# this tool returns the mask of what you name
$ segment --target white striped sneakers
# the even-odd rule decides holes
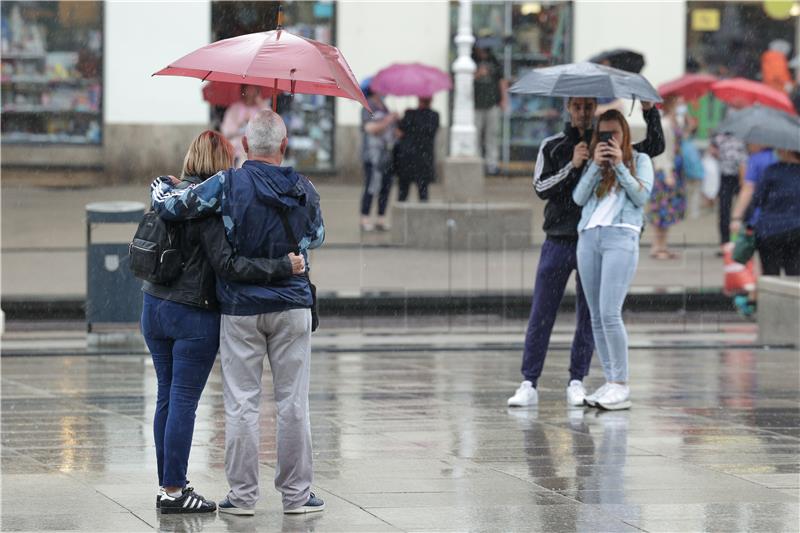
[[[206,499],[201,495],[195,492],[192,487],[184,489],[180,497],[174,497],[165,492],[160,494],[160,510],[162,514],[191,513],[203,513],[214,512],[217,507],[214,502]]]

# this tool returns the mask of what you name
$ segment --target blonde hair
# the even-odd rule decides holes
[[[181,174],[181,178],[194,176],[204,180],[222,170],[232,167],[234,162],[234,149],[230,142],[218,132],[207,129],[192,141],[185,157]]]

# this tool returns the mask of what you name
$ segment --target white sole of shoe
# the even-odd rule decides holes
[[[568,396],[566,402],[569,407],[581,407],[585,405],[586,403],[585,397],[578,402],[574,401],[571,401]]]
[[[253,509],[233,508],[222,508],[218,506],[219,513],[223,513],[228,514],[240,516],[252,516],[256,513]]]
[[[519,402],[510,402],[510,401],[506,403],[508,407],[515,407],[519,408],[524,407],[530,407],[538,405],[538,402],[525,403]]]
[[[324,505],[312,507],[304,506],[297,508],[288,510],[284,510],[284,514],[305,514],[323,511],[326,507],[324,503],[322,504]]]
[[[602,404],[598,402],[596,404],[599,408],[610,411],[616,410],[620,410],[629,409],[632,405],[630,399],[625,401],[612,404]]]

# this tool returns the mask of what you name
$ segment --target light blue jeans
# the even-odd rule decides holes
[[[608,226],[602,226],[582,231],[579,236],[577,248],[577,264],[585,295],[590,311],[593,335],[598,354],[607,382],[628,382],[628,339],[621,313],[623,304],[637,267],[639,250],[639,232],[627,228]]]

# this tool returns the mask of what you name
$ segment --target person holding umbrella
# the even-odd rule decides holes
[[[407,109],[397,128],[399,139],[393,152],[394,165],[397,173],[399,186],[398,197],[398,202],[405,202],[409,194],[411,183],[415,183],[417,187],[418,197],[421,202],[426,202],[428,198],[428,184],[434,180],[435,174],[434,154],[435,150],[434,142],[439,126],[439,113],[431,109],[431,97],[419,97],[417,109]]]
[[[660,101],[657,91],[641,76],[590,63],[579,63],[536,69],[527,74],[512,87],[509,91],[529,94],[566,97],[570,122],[566,124],[564,131],[543,140],[536,162],[533,183],[536,194],[547,201],[544,214],[544,230],[547,236],[542,246],[536,276],[529,321],[526,332],[521,371],[524,379],[514,394],[506,402],[511,408],[538,404],[537,381],[542,371],[552,330],[569,277],[577,268],[578,224],[581,218],[581,208],[573,201],[572,194],[591,157],[589,146],[593,132],[593,117],[597,107],[597,98],[576,95],[592,94],[604,98],[632,98]],[[582,380],[588,373],[594,348],[590,312],[585,298],[580,275],[576,275],[577,326],[572,346],[569,372],[570,378],[566,391],[568,406],[584,405],[586,393]],[[647,138],[632,147],[635,151],[655,157],[665,149],[659,113],[652,104],[643,102],[647,124]]]
[[[526,332],[521,371],[524,379],[514,395],[507,402],[510,407],[522,407],[538,404],[537,382],[542,371],[557,313],[570,275],[577,267],[578,224],[582,210],[572,199],[572,194],[590,158],[589,143],[593,130],[593,119],[597,103],[596,98],[568,98],[567,104],[570,120],[563,131],[543,141],[537,158],[533,182],[536,195],[547,201],[544,216],[544,230],[547,237],[542,247],[536,278],[529,321]],[[567,403],[573,406],[583,405],[586,394],[582,381],[588,373],[594,346],[589,308],[586,303],[580,276],[576,274],[577,326],[572,346],[567,393]],[[649,103],[645,112],[647,123],[647,138],[633,147],[636,151],[655,157],[665,149],[658,110]]]
[[[370,90],[383,94],[399,96],[417,96],[419,104],[417,109],[408,109],[395,130],[399,139],[393,150],[393,166],[399,181],[399,201],[403,203],[407,199],[411,183],[416,183],[420,201],[428,201],[428,184],[433,181],[435,175],[434,152],[435,148],[434,143],[439,126],[439,114],[431,108],[432,94],[452,88],[452,81],[449,74],[435,67],[419,63],[402,64],[398,63],[385,68],[378,72],[370,82]]]

